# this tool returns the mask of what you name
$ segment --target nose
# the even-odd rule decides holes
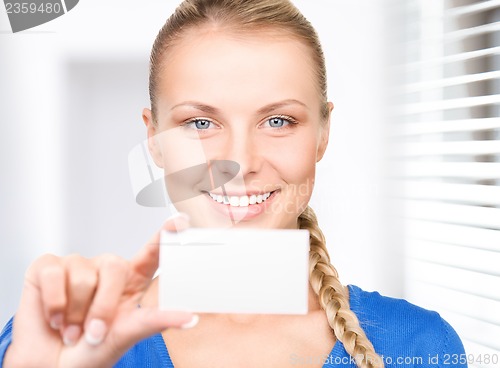
[[[223,145],[221,148],[221,159],[227,162],[236,162],[239,166],[240,174],[244,177],[259,172],[263,163],[261,150],[259,148],[259,143],[256,135],[244,130],[239,131],[234,131],[228,134]]]

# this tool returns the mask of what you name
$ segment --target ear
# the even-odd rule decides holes
[[[163,168],[162,154],[156,138],[156,134],[159,133],[159,129],[157,125],[153,119],[151,110],[147,108],[143,108],[142,117],[147,129],[148,144],[148,148],[151,156],[155,163],[159,168]]]
[[[333,103],[332,102],[328,102],[327,107],[328,105],[328,115],[327,122],[322,126],[320,136],[320,140],[318,145],[317,154],[317,158],[316,162],[319,162],[323,157],[325,152],[328,145],[329,139],[330,123],[331,113],[334,107]]]

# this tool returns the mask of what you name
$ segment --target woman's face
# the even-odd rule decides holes
[[[296,228],[298,215],[305,209],[312,193],[316,162],[321,159],[328,141],[329,122],[321,121],[321,103],[310,52],[303,44],[290,37],[267,36],[258,33],[252,36],[236,37],[220,32],[191,32],[183,37],[179,43],[169,49],[160,74],[157,93],[157,125],[153,124],[150,109],[144,109],[143,118],[148,128],[149,147],[156,164],[165,170],[168,192],[177,209],[190,215],[192,225],[198,227],[219,227],[236,226],[278,228]]]

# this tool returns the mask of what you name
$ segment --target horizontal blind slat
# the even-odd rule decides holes
[[[402,162],[403,166],[399,170],[401,176],[406,177],[421,178],[426,177],[453,178],[484,179],[500,179],[500,163],[482,162]]]
[[[410,199],[429,199],[455,201],[463,203],[468,202],[472,204],[497,205],[500,206],[500,186],[469,184],[461,184],[437,182],[409,181],[403,181],[399,183],[403,188],[403,197]]]
[[[445,17],[446,16],[454,17],[458,16],[467,15],[483,11],[491,10],[500,7],[500,0],[491,0],[487,1],[484,1],[468,5],[452,8],[444,12]]]
[[[487,72],[464,75],[453,77],[419,82],[405,85],[400,92],[407,93],[412,93],[426,90],[431,89],[440,88],[459,85],[464,85],[470,83],[482,81],[494,80],[500,78],[500,71],[493,71]]]
[[[479,36],[487,36],[491,33],[496,32],[500,30],[500,22],[485,24],[480,26],[463,29],[442,34],[429,34],[422,33],[419,39],[410,40],[402,43],[400,47],[410,50],[420,47],[423,43],[434,46],[440,46],[444,43],[457,43],[465,41],[467,38]],[[423,24],[426,22],[420,22]]]
[[[412,295],[427,295],[426,298],[430,300],[434,309],[441,310],[445,310],[462,315],[465,315],[479,320],[483,320],[500,326],[500,315],[498,312],[500,309],[500,301],[494,300],[473,295],[459,291],[441,287],[441,286],[418,282],[411,283]]]
[[[497,301],[500,301],[498,293],[500,286],[500,277],[480,273],[462,269],[455,268],[411,259],[407,261],[407,276],[408,282],[415,281],[423,282],[432,285],[437,285],[446,288]]]
[[[440,242],[444,242],[457,245],[500,252],[500,231],[493,230],[460,225],[440,223],[422,220],[411,220],[406,223],[405,229],[408,239],[421,239]]]
[[[470,60],[486,56],[495,55],[500,54],[500,46],[499,46],[471,51],[456,53],[444,56],[434,58],[415,61],[405,64],[395,66],[395,70],[401,72],[410,72],[415,70],[419,70],[423,68],[436,66],[440,66],[451,63]]]
[[[439,34],[434,35],[408,41],[402,44],[400,47],[404,47],[410,49],[417,47],[423,44],[432,45],[440,45],[444,42],[453,42],[462,41],[468,38],[482,35],[486,35],[490,33],[495,32],[500,30],[500,22],[495,22],[468,28],[461,29],[445,33]],[[425,25],[426,21],[425,20],[421,20],[421,24]]]
[[[473,141],[462,141],[448,142],[444,141],[432,142],[404,143],[398,143],[394,144],[394,155],[399,156],[415,156],[438,155],[483,155],[500,153],[500,141],[490,140],[485,141],[475,140]]]
[[[399,123],[392,126],[390,134],[394,137],[426,134],[433,133],[458,132],[463,131],[476,131],[496,129],[500,129],[500,118],[496,118],[469,119],[445,121],[418,122],[416,123]]]
[[[408,256],[415,259],[425,262],[431,262],[457,268],[467,269],[473,271],[500,277],[500,253],[471,248],[457,246],[444,243],[424,240],[411,239],[407,242],[408,250]],[[498,290],[498,296],[500,299],[500,284]]]
[[[488,95],[486,96],[478,96],[461,98],[444,100],[429,101],[409,104],[395,108],[395,114],[402,115],[408,115],[443,110],[447,110],[481,106],[500,103],[500,95]]]
[[[444,316],[455,329],[459,330],[464,338],[470,340],[487,347],[490,349],[500,351],[500,326],[493,325],[479,320],[450,312],[444,314]],[[498,364],[489,366],[493,367],[498,367]]]
[[[492,208],[473,206],[443,203],[429,201],[405,200],[404,216],[407,218],[429,220],[457,224],[461,224],[477,226],[495,229],[500,229],[500,208]]]
[[[485,34],[498,31],[500,30],[500,22],[492,22],[494,23],[485,24],[473,27],[458,30],[450,32],[444,34],[444,41],[452,41],[461,40],[466,38]]]

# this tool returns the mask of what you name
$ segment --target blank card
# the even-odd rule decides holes
[[[221,229],[205,229],[195,228],[176,233],[165,231],[161,233],[159,284],[159,298],[160,308],[164,310],[183,310],[202,313],[294,314],[306,314],[308,309],[308,274],[309,234],[307,230]]]

